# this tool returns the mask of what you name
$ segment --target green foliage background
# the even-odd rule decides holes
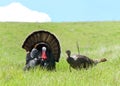
[[[26,23],[9,23],[4,22],[6,23],[0,23],[0,86],[119,86],[120,84],[120,22],[70,22],[72,23],[67,22],[59,23]],[[24,72],[23,70],[22,70],[25,64],[25,58],[26,54],[25,50],[21,48],[23,42],[27,36],[31,33],[37,30],[46,30],[56,35],[56,36],[59,40],[61,47],[61,57],[59,63],[56,64],[56,68],[57,70],[56,72],[52,71],[52,72],[44,70],[43,70],[38,67],[32,70]],[[89,69],[90,70],[83,70],[79,71],[72,69],[72,72],[69,72],[68,65],[66,61],[66,57],[65,50],[70,49],[74,55],[74,53],[77,53],[76,42],[76,41],[78,41],[80,48],[80,53],[89,57],[93,59],[106,58],[109,60],[105,63],[101,63],[94,67]]]

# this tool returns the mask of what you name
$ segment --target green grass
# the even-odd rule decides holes
[[[74,22],[68,23],[65,22],[61,23],[0,23],[0,86],[119,86],[120,84],[120,22]],[[52,72],[44,70],[39,69],[38,67],[32,70],[25,72],[22,70],[25,64],[25,58],[26,54],[25,50],[21,48],[22,44],[25,39],[31,32],[35,31],[38,30],[47,30],[51,32],[56,35],[60,42],[62,53],[61,51],[61,55],[60,62],[56,64],[57,70],[56,72],[52,71]],[[69,72],[68,65],[66,61],[66,57],[65,50],[70,49],[73,53],[77,53],[76,42],[77,41],[78,41],[80,48],[80,53],[88,56],[89,57],[94,59],[103,58],[103,57],[108,59],[108,61],[104,63],[101,63],[94,67],[87,70],[75,71],[77,70],[72,69],[72,72]]]

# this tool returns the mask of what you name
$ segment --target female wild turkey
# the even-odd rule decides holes
[[[59,42],[57,38],[56,39],[55,35],[47,31],[42,30],[40,31],[36,31],[29,35],[25,40],[22,46],[22,48],[26,50],[27,54],[26,59],[26,65],[24,69],[25,69],[25,70],[35,66],[36,65],[41,65],[39,66],[44,67],[48,69],[49,70],[55,69],[55,62],[59,62],[60,56],[61,51]]]
[[[104,58],[97,60],[93,60],[89,58],[86,56],[78,54],[71,56],[71,51],[69,50],[67,50],[66,53],[68,57],[67,56],[67,61],[69,64],[69,68],[71,72],[71,67],[75,69],[82,69],[83,68],[88,69],[88,68],[93,66],[94,65],[99,64],[97,63],[108,61]]]

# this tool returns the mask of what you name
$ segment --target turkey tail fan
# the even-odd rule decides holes
[[[47,31],[41,30],[40,31],[36,31],[30,34],[25,40],[22,46],[22,48],[26,50],[27,51],[31,51],[33,47],[37,44],[39,45],[40,43],[41,47],[43,45],[49,48],[49,49],[52,53],[53,58],[54,57],[56,62],[59,62],[60,55],[61,51],[59,42],[55,35]]]

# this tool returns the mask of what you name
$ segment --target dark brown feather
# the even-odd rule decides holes
[[[36,31],[30,34],[25,40],[22,46],[22,48],[26,50],[27,51],[31,51],[34,46],[38,43],[46,43],[44,44],[48,45],[52,52],[53,56],[54,57],[56,62],[60,62],[59,61],[61,50],[59,42],[55,35],[47,31],[41,30],[40,31]]]
[[[108,60],[104,58],[96,60],[91,59],[88,57],[83,55],[77,54],[76,54],[72,56],[71,55],[71,51],[69,50],[67,50],[66,53],[68,57],[67,58],[67,62],[69,63],[70,67],[75,68],[73,69],[78,69],[85,68],[86,69],[93,66],[94,65],[98,64],[98,63],[107,61]]]

